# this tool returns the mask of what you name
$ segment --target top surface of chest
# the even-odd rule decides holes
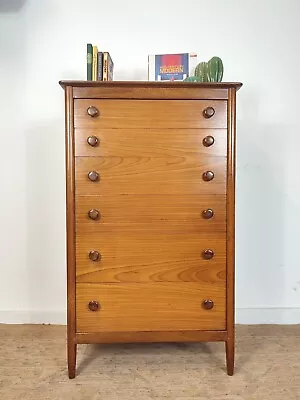
[[[65,88],[70,88],[72,91],[72,97],[84,99],[91,98],[108,98],[131,99],[214,99],[216,100],[221,99],[225,100],[228,99],[230,89],[238,90],[243,85],[238,82],[203,83],[179,82],[159,82],[137,81],[113,81],[109,82],[97,81],[60,81],[60,85]]]

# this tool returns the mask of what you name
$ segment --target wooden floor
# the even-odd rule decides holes
[[[288,326],[237,326],[237,335],[236,374],[232,378],[225,374],[224,343],[168,344],[85,345],[79,345],[78,360],[78,377],[73,380],[67,379],[65,341],[66,330],[64,326],[26,325],[0,325],[0,400],[112,400],[139,400],[158,399],[187,400],[191,399],[204,400],[300,400],[300,325]]]

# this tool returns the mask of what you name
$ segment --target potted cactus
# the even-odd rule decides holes
[[[183,81],[192,82],[221,82],[223,77],[223,69],[224,71],[223,64],[221,58],[214,56],[207,62],[201,62],[197,65],[195,69],[194,76],[190,76]]]
[[[223,64],[222,60],[218,57],[212,57],[208,62],[208,81],[211,82],[221,82],[223,77],[223,73],[224,67],[223,69]]]

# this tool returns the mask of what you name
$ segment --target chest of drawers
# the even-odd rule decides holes
[[[75,377],[77,344],[109,342],[224,341],[226,345],[227,373],[232,376],[234,365],[234,254],[235,108],[236,91],[242,85],[238,83],[221,83],[101,82],[61,81],[65,90],[67,219],[68,363],[70,379]]]

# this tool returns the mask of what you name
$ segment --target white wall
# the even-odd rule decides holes
[[[238,94],[237,126],[238,130],[237,155],[237,273],[237,321],[243,323],[300,323],[300,317],[300,240],[299,177],[300,159],[299,155],[300,135],[298,98],[300,82],[298,78],[300,26],[298,22],[300,7],[298,0],[254,0],[250,1],[232,0],[197,0],[186,2],[174,0],[157,1],[115,0],[112,5],[109,1],[11,0],[7,5],[16,5],[12,11],[0,9],[1,94],[0,98],[1,200],[1,241],[0,322],[30,322],[61,323],[65,321],[65,204],[64,167],[64,102],[63,91],[58,85],[59,79],[86,79],[86,42],[92,42],[111,52],[115,63],[115,79],[138,80],[147,79],[147,53],[197,51],[203,61],[217,54],[223,59],[225,66],[224,81],[241,81],[245,84]]]

